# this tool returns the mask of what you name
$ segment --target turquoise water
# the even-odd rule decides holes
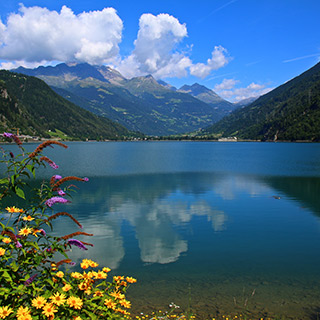
[[[252,318],[263,317],[294,319],[316,319],[320,308],[320,144],[270,143],[164,142],[108,142],[104,143],[69,143],[68,151],[57,147],[44,152],[61,167],[55,171],[49,168],[41,176],[48,177],[53,174],[87,176],[90,182],[78,184],[79,189],[67,206],[57,205],[56,210],[66,210],[82,223],[86,232],[96,234],[93,238],[81,240],[93,243],[94,247],[85,252],[75,248],[70,254],[73,260],[79,262],[81,258],[88,257],[112,268],[114,273],[135,276],[139,282],[128,290],[135,311],[149,312],[153,309],[167,309],[171,301],[185,309],[189,306],[201,319],[241,312]],[[62,235],[77,231],[75,224],[63,217],[55,221],[56,234]],[[28,145],[31,151],[36,145]]]

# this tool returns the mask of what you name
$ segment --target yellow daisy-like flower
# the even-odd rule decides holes
[[[3,256],[4,255],[6,250],[0,247],[0,256]]]
[[[54,317],[54,313],[58,311],[59,310],[56,310],[54,305],[51,303],[46,304],[43,308],[43,311],[42,312],[45,316],[50,317]]]
[[[81,320],[83,319],[79,316],[75,318],[73,319],[75,320]]]
[[[106,279],[107,277],[107,273],[106,273],[102,271],[98,271],[97,273],[96,271],[95,278],[96,279]]]
[[[65,292],[66,292],[72,289],[72,286],[69,284],[65,284],[63,288],[61,289]]]
[[[57,304],[55,305],[59,306],[65,303],[66,300],[66,296],[64,294],[60,294],[58,291],[57,293],[52,295],[51,297],[50,295],[50,298],[53,304]]]
[[[28,316],[31,320],[31,316],[30,314],[31,312],[29,308],[28,307],[24,307],[20,306],[17,312],[17,316],[18,320],[24,319],[28,319]]]
[[[22,220],[27,221],[31,221],[35,219],[29,215],[27,216],[22,218]]]
[[[62,271],[58,271],[56,274],[57,277],[62,278],[64,277],[64,273]]]
[[[47,302],[45,298],[41,296],[38,297],[33,299],[32,302],[32,306],[38,309],[42,308]]]
[[[74,308],[75,309],[81,309],[83,304],[83,302],[80,298],[75,296],[72,296],[67,299],[67,303],[69,306]]]
[[[21,213],[25,211],[22,209],[17,208],[15,206],[4,208],[10,213]]]
[[[83,282],[81,282],[78,286],[79,289],[83,291],[86,290],[87,290],[88,286],[87,283]]]
[[[114,291],[110,293],[110,296],[115,297],[113,298],[121,300],[125,298],[125,295],[119,292],[116,292]]]
[[[107,273],[111,271],[111,269],[107,267],[105,267],[101,270],[103,270],[103,272]]]
[[[119,300],[120,305],[126,308],[131,308],[131,302],[124,299],[120,301]]]
[[[129,283],[135,283],[138,281],[134,278],[130,277],[126,277],[126,281]]]
[[[83,277],[81,273],[77,272],[73,272],[71,273],[71,277],[72,277],[76,279],[82,279]]]
[[[90,262],[88,262],[90,266],[90,267],[95,268],[93,267],[98,267],[99,265],[99,264],[91,260],[88,261]]]
[[[80,263],[81,268],[84,269],[88,269],[90,265],[89,264],[89,263],[83,261],[83,262]]]
[[[19,235],[26,236],[27,236],[33,232],[33,229],[31,228],[25,227],[21,229],[20,228]]]
[[[97,291],[92,295],[95,297],[102,297],[103,296],[103,292],[99,290]]]
[[[0,319],[4,319],[5,318],[13,312],[12,308],[7,307],[9,306],[3,306],[5,307],[0,307]]]
[[[111,299],[105,299],[104,304],[110,309],[115,310],[116,306],[116,303]]]
[[[8,244],[13,240],[9,239],[11,238],[5,237],[2,239],[2,243],[3,242],[7,244]]]

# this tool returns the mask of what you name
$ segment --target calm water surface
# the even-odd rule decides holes
[[[84,226],[84,231],[96,234],[93,238],[82,240],[94,243],[94,247],[85,252],[75,249],[70,254],[76,262],[85,256],[111,267],[115,273],[137,277],[139,282],[130,288],[129,295],[134,307],[132,311],[146,312],[157,309],[168,309],[168,304],[173,301],[185,310],[189,305],[201,320],[214,316],[243,312],[252,318],[263,317],[294,319],[317,319],[320,306],[320,144],[268,143],[162,142],[109,142],[105,143],[69,143],[69,149],[48,148],[45,153],[61,166],[56,172],[49,168],[41,174],[48,177],[53,174],[87,176],[91,181],[79,185],[79,189],[68,206],[57,205],[56,210],[69,210]],[[62,235],[76,231],[75,225],[62,218],[54,223],[57,234]],[[31,149],[36,145],[27,145]]]

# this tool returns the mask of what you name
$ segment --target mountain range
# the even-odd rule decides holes
[[[206,127],[218,121],[235,109],[235,105],[223,99],[211,90],[198,84],[191,86],[184,86],[178,90],[163,81],[158,81],[150,75],[128,79],[122,76],[118,71],[106,66],[93,66],[85,63],[81,64],[67,64],[63,63],[53,67],[39,67],[35,69],[28,69],[21,67],[12,71],[41,78],[54,90],[64,98],[89,111],[117,122],[130,130],[142,132],[151,135],[162,135],[179,134],[198,130]]]
[[[10,132],[18,130],[24,135],[39,136],[49,138],[59,134],[62,138],[71,139],[120,139],[126,137],[131,137],[135,135],[130,132],[123,126],[108,119],[95,115],[88,111],[66,100],[53,91],[46,83],[39,79],[21,74],[14,73],[4,70],[0,70],[0,130]]]
[[[248,139],[274,141],[280,140],[293,141],[301,140],[320,141],[320,63],[317,64],[300,75],[262,96],[249,105],[237,110],[217,123],[203,130],[200,135],[208,134],[217,137],[221,136],[226,137],[234,136],[244,139]]]

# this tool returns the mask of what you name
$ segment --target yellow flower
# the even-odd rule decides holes
[[[80,265],[82,269],[85,269],[89,268],[90,264],[89,266],[89,263],[84,261],[85,260],[84,258],[83,262],[80,263]]]
[[[124,299],[120,301],[119,300],[120,305],[126,308],[131,308],[131,304],[130,301],[128,301]]]
[[[83,319],[79,316],[75,318],[73,319],[75,320],[81,320]]]
[[[88,261],[88,262],[90,266],[90,267],[95,268],[93,267],[98,267],[99,265],[99,264],[91,260]]]
[[[17,208],[15,206],[4,208],[10,213],[21,213],[25,211],[22,209]]]
[[[32,319],[30,314],[31,312],[29,308],[28,307],[24,307],[20,306],[17,312],[17,319],[20,320],[25,320]]]
[[[60,294],[58,291],[57,293],[51,296],[50,298],[53,304],[57,304],[55,305],[59,306],[65,303],[66,299],[66,296],[64,294]]]
[[[62,271],[58,271],[56,274],[57,277],[62,278],[64,277],[64,273]]]
[[[103,270],[103,272],[107,273],[111,271],[111,269],[107,267],[105,267],[101,270]]]
[[[27,236],[32,233],[33,229],[32,231],[32,228],[25,227],[21,229],[20,228],[19,235],[26,236]]]
[[[88,289],[88,286],[86,282],[81,282],[78,286],[79,289],[83,291]]]
[[[103,292],[99,290],[97,291],[92,295],[95,297],[102,297],[103,296]]]
[[[126,277],[126,281],[129,283],[135,283],[138,281],[134,278],[130,277]]]
[[[54,305],[51,303],[46,304],[43,308],[43,311],[42,312],[45,316],[50,317],[54,317],[54,313],[58,311],[59,310],[56,310]]]
[[[6,250],[0,247],[0,256],[3,256],[4,255]]]
[[[71,285],[67,284],[66,283],[62,289],[65,293],[66,292],[70,290],[71,289],[72,289]]]
[[[83,304],[82,300],[78,297],[72,296],[67,299],[67,303],[69,306],[74,308],[75,309],[81,309]]]
[[[11,239],[7,237],[5,237],[2,239],[2,243],[3,242],[7,244],[9,244],[11,241]]]
[[[4,319],[5,318],[13,312],[11,307],[10,309],[8,306],[3,306],[5,307],[0,307],[0,319]]]
[[[41,296],[38,297],[33,299],[32,302],[32,306],[38,309],[42,308],[47,302],[46,299]]]
[[[27,217],[23,217],[22,220],[27,221],[31,221],[35,219],[33,218],[32,218],[29,214]]]
[[[105,279],[107,278],[107,274],[106,273],[102,271],[98,271],[97,273],[96,271],[95,278],[96,279]]]
[[[104,304],[110,309],[111,309],[115,310],[116,307],[116,303],[111,299],[105,299]]]
[[[71,274],[71,278],[72,277],[76,279],[81,279],[84,277],[78,272],[72,272]]]
[[[114,292],[114,291],[110,293],[110,296],[115,297],[113,298],[121,300],[125,298],[125,295],[119,292]]]

